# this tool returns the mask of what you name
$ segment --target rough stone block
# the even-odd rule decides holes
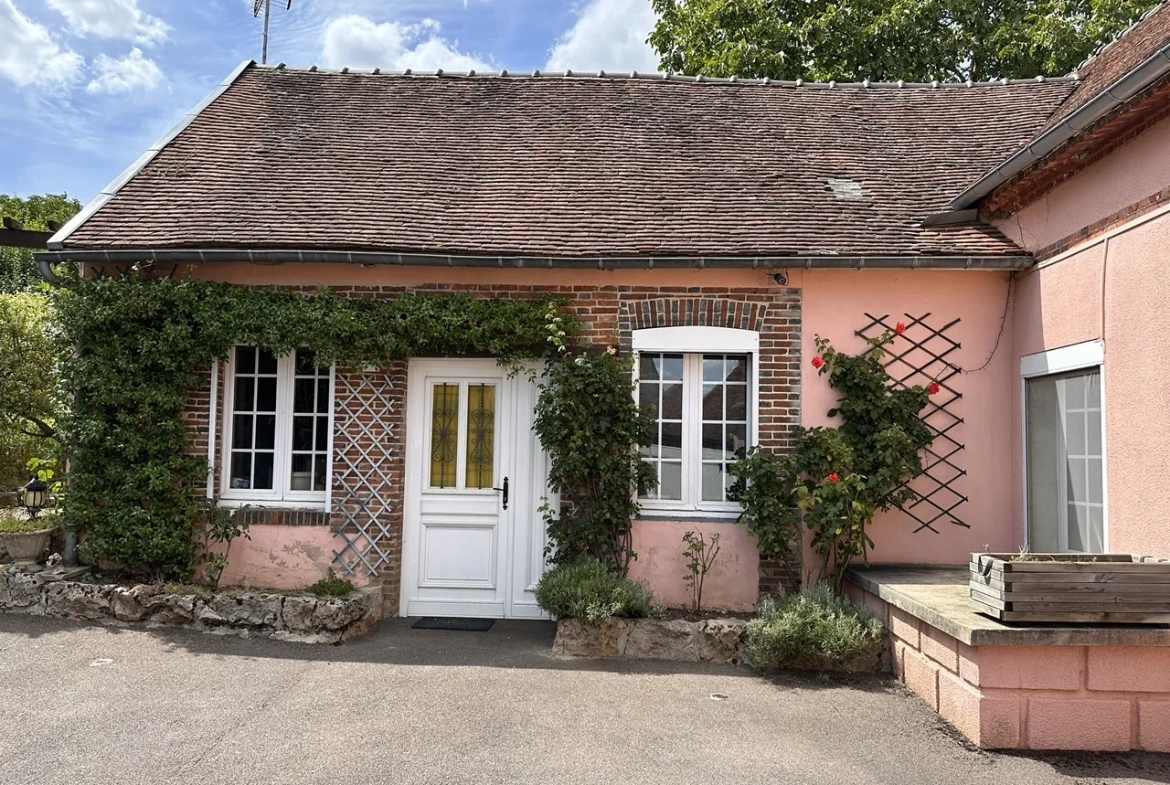
[[[940,669],[938,673],[938,712],[976,745],[985,749],[1007,749],[1018,748],[1020,741],[1020,721],[1019,698],[1016,694],[983,695],[978,690],[950,672]]]
[[[724,619],[708,619],[699,623],[699,632],[701,639],[699,658],[705,662],[738,664],[744,661],[744,649],[747,621],[741,619],[728,618]]]
[[[908,646],[916,650],[920,648],[920,637],[919,630],[920,622],[915,618],[895,607],[891,607],[889,626],[892,633],[896,638],[906,642]]]
[[[903,655],[904,682],[908,688],[924,700],[933,709],[938,710],[938,666],[921,654],[911,649],[905,648]]]
[[[291,596],[284,599],[282,607],[282,614],[283,626],[293,632],[304,633],[313,630],[312,619],[318,602],[316,597],[308,596]]]
[[[342,598],[324,599],[319,600],[313,614],[312,621],[313,628],[317,630],[341,630],[366,616],[370,606],[370,600],[367,594],[361,593],[355,593]]]
[[[1087,685],[1089,690],[1139,692],[1170,692],[1170,647],[1090,647],[1088,654],[1088,672]]]
[[[144,620],[150,623],[166,625],[184,625],[192,623],[202,609],[203,603],[195,594],[179,594],[171,595],[159,593],[154,595],[141,597],[140,600],[145,610]]]
[[[144,601],[161,593],[161,587],[155,585],[143,584],[127,588],[123,587],[115,587],[111,596],[111,610],[115,618],[121,621],[136,622],[144,620],[148,613]]]
[[[106,619],[112,614],[111,603],[112,586],[87,584],[65,581],[49,584],[45,590],[45,612],[49,615],[96,620]]]
[[[12,573],[8,575],[7,586],[8,602],[10,607],[26,613],[42,615],[45,609],[44,594],[44,587],[33,575],[21,573]]]
[[[953,673],[958,673],[959,669],[958,654],[958,640],[928,625],[923,625],[920,638],[921,652]]]
[[[1029,697],[1027,708],[1027,748],[1037,750],[1123,751],[1131,748],[1131,702],[1123,699],[1093,699],[1071,696],[1067,698],[1057,697]]]
[[[653,659],[689,662],[700,662],[701,641],[696,624],[682,620],[637,619],[633,622],[626,639],[624,656],[633,659]]]
[[[225,624],[235,627],[275,627],[279,619],[282,595],[245,593],[243,594],[214,595],[206,603],[206,613],[199,614],[200,621],[212,625]]]
[[[1170,752],[1170,696],[1163,700],[1138,700],[1138,745],[1140,749],[1155,752]]]
[[[9,574],[0,569],[0,609],[11,607],[11,597],[8,586]]]
[[[974,658],[966,649],[961,656],[960,669],[964,679],[979,687],[1015,689],[1079,690],[1083,683],[1084,648],[1073,646],[981,646],[974,649]]]
[[[628,626],[633,623],[622,619],[608,619],[598,623],[592,624],[573,619],[561,619],[558,623],[552,651],[554,655],[567,656],[617,657],[622,655],[625,648]]]

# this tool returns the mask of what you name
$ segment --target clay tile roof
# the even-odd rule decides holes
[[[1170,42],[1170,3],[1164,3],[1151,10],[1139,21],[1111,42],[1103,47],[1076,70],[1083,83],[1060,108],[1051,120],[1050,125],[1054,125],[1103,92],[1132,70],[1156,54]]]
[[[65,240],[64,249],[202,248],[314,249],[484,255],[561,256],[1009,255],[1021,250],[989,226],[970,224],[921,227],[924,217],[946,210],[948,200],[1035,134],[1075,88],[1070,80],[966,86],[808,85],[635,77],[394,75],[250,66]]]

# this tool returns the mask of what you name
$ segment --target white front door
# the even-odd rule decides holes
[[[537,389],[525,373],[510,375],[493,360],[415,359],[409,363],[407,403],[406,492],[404,512],[402,598],[400,612],[407,617],[424,615],[507,618],[542,618],[535,601],[532,588],[544,570],[544,525],[538,509],[545,494],[546,458],[532,429]]]

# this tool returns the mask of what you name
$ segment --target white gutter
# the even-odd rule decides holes
[[[159,139],[141,156],[108,185],[77,214],[49,239],[47,246],[51,250],[60,250],[64,245],[65,240],[117,194],[124,186],[161,152],[161,150],[191,124],[197,116],[229,88],[245,69],[254,64],[251,59],[243,62],[222,82],[193,109],[182,117],[170,130]],[[42,262],[41,267],[42,274],[52,283],[53,278],[46,274],[46,265]]]
[[[962,210],[970,207],[1018,174],[1050,154],[1078,133],[1084,130],[1133,97],[1165,74],[1170,73],[1170,43],[1151,57],[1113,83],[1110,87],[1076,110],[1058,124],[1015,153],[1002,164],[985,175],[950,203],[950,210]]]

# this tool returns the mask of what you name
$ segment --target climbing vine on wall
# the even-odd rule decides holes
[[[285,289],[248,287],[184,279],[152,279],[132,271],[127,277],[96,279],[74,278],[53,293],[63,391],[74,403],[62,427],[71,464],[65,514],[84,533],[87,556],[113,562],[139,573],[167,579],[186,579],[195,568],[198,536],[203,526],[217,523],[213,506],[197,492],[208,474],[206,458],[190,453],[190,432],[182,412],[191,392],[205,382],[205,369],[237,344],[260,345],[281,354],[303,347],[314,349],[320,361],[352,367],[383,364],[410,356],[488,355],[510,364],[537,356],[547,344],[550,320],[555,318],[558,331],[571,336],[577,327],[572,317],[559,312],[564,303],[554,299],[479,299],[466,294],[404,293],[388,298],[349,299],[327,289],[303,293]]]

